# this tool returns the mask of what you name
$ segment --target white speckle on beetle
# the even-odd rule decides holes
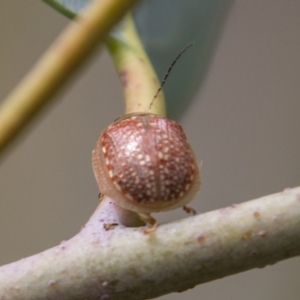
[[[190,185],[190,184],[186,184],[185,187],[186,192],[188,189],[189,191]]]

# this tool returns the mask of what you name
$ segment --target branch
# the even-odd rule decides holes
[[[35,114],[41,110],[50,99],[59,89],[76,69],[80,66],[85,59],[99,43],[103,42],[110,30],[121,18],[138,0],[102,0],[100,1],[93,1],[82,14],[75,20],[78,22],[72,22],[39,61],[23,80],[2,103],[0,109],[0,151],[2,151],[25,127]]]
[[[74,238],[62,243],[58,246],[36,255],[5,266],[0,268],[0,299],[10,300],[53,299],[85,299],[89,300],[104,299],[129,299],[133,300],[154,298],[175,291],[179,292],[193,287],[198,284],[210,281],[254,268],[265,266],[300,254],[300,187],[287,189],[283,192],[240,204],[159,226],[153,234],[145,235],[142,228],[126,228],[121,223],[126,223],[126,219],[120,220],[118,216],[118,209],[109,199],[105,199],[85,226]],[[132,220],[132,215],[127,220]]]

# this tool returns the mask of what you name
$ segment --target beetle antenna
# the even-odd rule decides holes
[[[161,83],[161,84],[153,98],[146,110],[146,112],[149,112],[153,105],[155,99],[157,98],[163,87],[166,82],[167,79],[170,74],[172,69],[176,63],[185,51],[186,52],[194,43],[195,42],[191,42],[183,48],[174,60],[170,66]]]

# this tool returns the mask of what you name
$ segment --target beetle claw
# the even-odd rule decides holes
[[[187,213],[193,215],[193,216],[197,214],[196,210],[192,208],[187,206],[183,206],[183,210]]]
[[[141,220],[145,222],[147,224],[145,230],[144,229],[144,234],[149,234],[155,231],[158,225],[158,224],[155,218],[153,218],[150,214],[142,213],[138,213],[139,216]]]

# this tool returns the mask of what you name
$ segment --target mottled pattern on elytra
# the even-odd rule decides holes
[[[102,149],[105,160],[105,163],[109,176],[118,190],[132,201],[141,203],[145,202],[164,201],[172,201],[177,200],[183,196],[189,189],[193,181],[196,168],[196,163],[185,135],[180,125],[174,121],[159,116],[144,114],[146,115],[133,116],[118,120],[106,129],[102,134]]]

